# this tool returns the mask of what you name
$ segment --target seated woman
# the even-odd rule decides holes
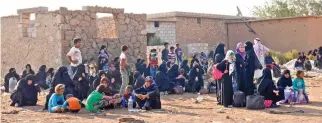
[[[144,85],[145,81],[143,77],[142,76],[139,71],[135,71],[134,74],[134,78],[135,80],[134,85],[132,89],[136,90],[136,89],[140,88]]]
[[[189,66],[188,65],[188,60],[183,60],[181,64],[180,65],[180,69],[184,69],[185,74],[188,74],[190,70]]]
[[[35,75],[35,73],[32,69],[30,64],[28,64],[25,66],[25,70],[23,71],[22,78],[24,78],[28,75],[30,74]]]
[[[19,80],[19,76],[16,72],[16,69],[14,68],[10,68],[9,71],[10,72],[5,75],[5,81],[4,85],[5,89],[5,92],[11,92],[9,93],[13,92],[14,89],[16,85]]]
[[[152,77],[148,76],[149,77],[146,77],[144,86],[134,91],[134,95],[136,96],[136,100],[139,107],[144,110],[157,109],[161,109],[161,105],[160,94],[157,85],[154,83],[153,82]]]
[[[74,82],[73,81],[70,76],[69,76],[67,67],[63,66],[59,68],[55,74],[52,80],[52,87],[49,92],[49,93],[46,97],[46,101],[45,105],[44,110],[47,110],[48,108],[48,103],[50,98],[53,93],[55,93],[55,88],[58,84],[62,84],[65,85],[65,89],[64,94],[67,95],[65,94],[70,94],[77,95],[78,93],[78,92],[75,88]]]
[[[110,81],[109,86],[112,87],[113,94],[114,94],[118,93],[121,87],[122,82],[121,75],[120,71],[116,69],[117,68],[113,65],[115,64],[111,64],[110,68],[107,74],[107,78],[108,77]]]
[[[160,92],[165,92],[166,94],[169,90],[169,85],[170,81],[168,76],[167,73],[167,69],[166,64],[161,64],[158,69],[155,80],[156,85],[157,85]],[[135,88],[134,90],[136,90]]]
[[[55,88],[55,93],[52,94],[49,100],[48,104],[48,108],[50,113],[60,113],[64,112],[64,108],[62,106],[65,101],[64,96],[65,85],[61,84],[58,84]]]
[[[74,96],[78,98],[78,99],[82,101],[83,100],[87,98],[87,96],[89,89],[89,81],[87,75],[85,71],[85,65],[81,64],[77,66],[77,69],[73,77],[73,81],[77,83],[75,84],[77,87],[79,93]]]
[[[292,80],[290,72],[290,70],[284,70],[283,74],[282,75],[279,80],[278,79],[277,85],[279,92],[279,97],[281,97],[281,101],[282,99],[281,103],[286,103],[288,99],[291,94],[291,93],[287,91],[283,91],[288,87],[292,87]]]
[[[171,92],[172,92],[174,87],[176,86],[174,85],[178,82],[177,78],[180,74],[179,73],[179,66],[177,64],[173,64],[167,74],[167,77],[168,75],[170,81],[169,82],[168,87],[168,91]]]
[[[49,87],[46,83],[47,74],[46,71],[47,70],[46,65],[41,65],[41,67],[39,69],[38,73],[36,75],[36,82],[41,88],[45,90],[49,88]]]
[[[187,77],[188,79],[188,75],[186,74],[184,69],[180,69],[179,72],[179,76],[175,79],[177,79],[177,81],[176,85],[181,85],[179,86],[185,87],[186,85],[186,80],[188,80]]]
[[[295,68],[300,69],[304,69],[304,63],[306,59],[306,57],[304,53],[305,52],[301,52],[300,54],[299,52],[299,57],[295,63]]]
[[[204,72],[202,68],[199,64],[195,62],[192,69],[191,70],[189,76],[189,81],[187,86],[189,86],[186,89],[187,92],[191,92],[195,93],[200,91],[204,86],[203,76]]]
[[[52,88],[52,80],[54,76],[54,68],[49,68],[47,72],[46,73],[46,85],[50,88]]]
[[[34,83],[35,77],[34,75],[28,75],[23,79],[22,79],[18,82],[17,91],[13,93],[12,93],[11,97],[12,103],[11,102],[10,106],[15,106],[15,104],[18,104],[18,107],[27,106],[36,106],[38,99],[38,93],[40,92],[40,88]]]
[[[265,97],[265,100],[271,100],[272,102],[271,107],[276,107],[279,106],[275,104],[279,101],[280,101],[281,98],[279,96],[279,92],[275,85],[274,84],[273,80],[272,79],[272,74],[270,69],[269,68],[265,68],[263,71],[262,77],[259,78],[260,83],[258,87],[258,90],[259,94]]]

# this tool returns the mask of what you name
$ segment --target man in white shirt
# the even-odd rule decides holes
[[[82,57],[81,52],[79,48],[81,47],[81,39],[77,38],[78,39],[74,39],[74,48],[73,46],[67,54],[68,59],[71,63],[71,68],[73,72],[73,74],[76,72],[77,68],[78,65],[82,64]]]
[[[126,55],[128,52],[128,47],[124,45],[123,45],[121,49],[122,49],[122,52],[120,56],[120,69],[122,81],[122,84],[120,90],[120,95],[123,95],[125,90],[126,86],[128,86],[129,82],[129,75],[128,71],[129,71],[128,63]]]

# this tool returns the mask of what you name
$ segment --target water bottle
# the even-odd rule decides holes
[[[128,101],[128,111],[131,112],[133,111],[133,100],[131,95]]]

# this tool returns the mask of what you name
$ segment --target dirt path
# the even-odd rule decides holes
[[[38,110],[42,109],[44,104],[45,95],[40,95],[39,106],[19,108],[11,107],[9,105],[10,103],[9,94],[1,94],[1,112],[6,112],[14,110],[20,111],[16,114],[2,114],[1,121],[4,123],[44,123],[50,121],[53,123],[63,123],[67,122],[76,123],[83,123],[87,122],[94,123],[100,123],[104,122],[109,123],[117,123],[119,118],[128,117],[143,120],[150,123],[162,123],[160,122],[169,123],[198,123],[242,123],[246,122],[257,123],[309,123],[322,123],[322,82],[313,79],[309,79],[307,85],[311,104],[303,105],[296,105],[290,108],[284,104],[281,108],[272,109],[268,109],[256,111],[243,108],[233,108],[224,110],[224,113],[217,112],[224,107],[216,105],[216,100],[214,94],[203,95],[204,101],[197,104],[190,99],[199,97],[195,94],[172,95],[162,96],[162,110],[155,110],[139,113],[130,113],[125,109],[119,109],[109,110],[106,112],[106,116],[92,116],[83,109],[79,114],[72,114],[68,113],[62,114],[50,114],[47,112],[39,112]],[[273,110],[276,111],[290,111],[303,110],[305,113],[277,114],[268,113]],[[179,113],[172,114],[168,113],[168,110],[177,110]]]

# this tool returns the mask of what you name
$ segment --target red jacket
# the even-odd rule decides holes
[[[158,59],[154,60],[151,60],[151,55],[149,55],[149,63],[151,67],[157,67],[158,65]]]

